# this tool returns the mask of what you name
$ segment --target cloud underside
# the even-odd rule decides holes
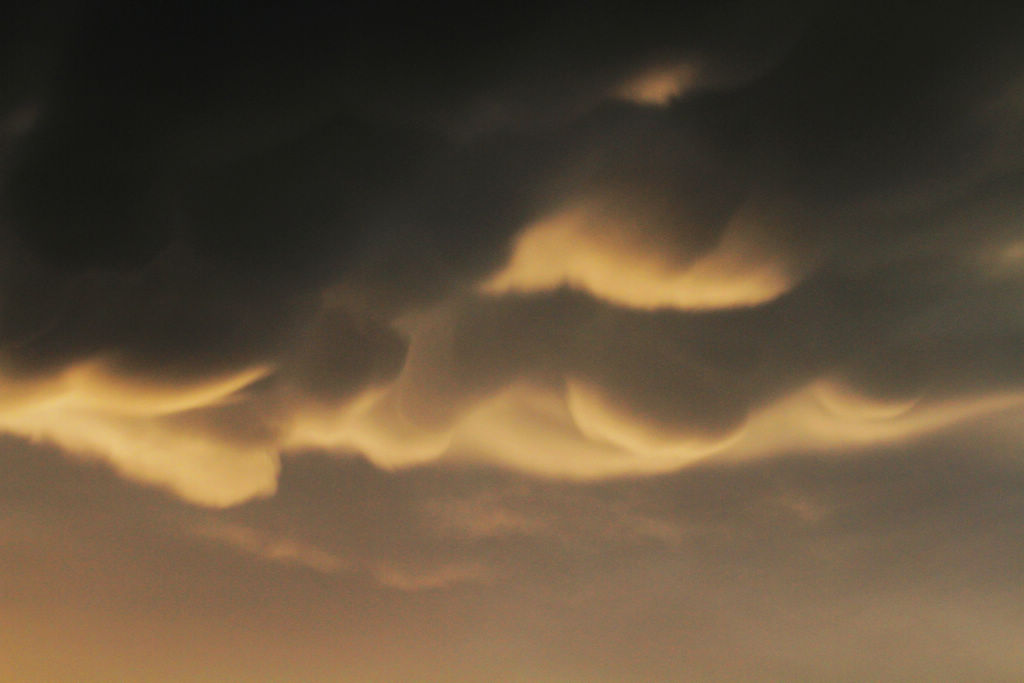
[[[542,356],[545,367],[561,354],[562,369],[538,368],[498,355],[484,361],[506,368],[492,377],[467,376],[455,354],[464,341],[456,338],[465,316],[485,317],[493,301],[484,298],[460,311],[436,310],[415,317],[404,367],[393,377],[332,400],[310,394],[286,369],[255,367],[188,386],[119,375],[99,360],[76,364],[44,380],[6,380],[13,389],[0,413],[0,429],[32,440],[56,444],[70,454],[103,459],[128,478],[167,488],[194,503],[222,507],[274,494],[282,455],[312,450],[365,457],[382,468],[392,469],[444,460],[490,462],[547,477],[587,480],[671,471],[708,458],[739,459],[798,453],[842,453],[910,440],[972,420],[1003,415],[995,430],[1000,438],[1012,438],[1024,399],[1024,390],[1008,388],[963,394],[931,395],[924,387],[917,393],[869,394],[838,377],[809,375],[808,379],[765,399],[723,377],[721,386],[700,375],[682,372],[653,394],[628,373],[658,371],[662,360],[647,358],[625,367],[626,374],[609,373],[607,364],[572,358],[579,350],[561,347]],[[501,344],[517,336],[513,330],[493,330]],[[244,538],[237,545],[252,551]]]
[[[647,235],[642,221],[621,216],[618,225],[604,206],[568,208],[526,227],[517,238],[508,264],[481,285],[482,292],[493,294],[544,292],[566,287],[583,291],[614,304],[648,310],[675,308],[683,310],[702,310],[754,306],[772,301],[791,289],[797,281],[783,255],[771,253],[743,234],[754,230],[733,222],[725,227],[718,245],[693,260],[674,243],[671,235]]]
[[[609,197],[581,200],[524,223],[508,237],[504,261],[435,300],[383,317],[353,304],[352,284],[331,281],[296,300],[283,336],[270,315],[253,330],[265,337],[251,348],[162,364],[159,336],[143,336],[143,346],[82,354],[69,337],[68,350],[39,362],[25,353],[34,335],[53,335],[46,326],[9,353],[0,410],[0,430],[108,463],[126,477],[170,490],[195,504],[224,507],[275,494],[282,457],[311,450],[366,458],[384,470],[440,462],[486,462],[546,477],[588,480],[669,472],[710,458],[728,461],[802,453],[849,453],[919,438],[956,425],[993,417],[992,437],[1012,438],[1024,399],[1016,348],[1007,340],[1020,326],[1013,313],[1021,276],[1014,267],[1017,239],[1000,225],[968,248],[939,252],[923,270],[906,257],[857,253],[868,273],[841,273],[803,238],[784,242],[774,213],[752,201],[733,210],[712,242],[694,239],[692,226],[672,224],[672,214],[643,208],[644,192],[624,200],[621,188]],[[988,221],[994,200],[984,195],[965,198],[962,216]],[[264,553],[241,536],[229,542],[248,552]],[[237,322],[203,322],[214,335]],[[120,276],[95,288],[105,297]],[[190,325],[191,310],[172,313]],[[85,307],[105,306],[99,295]]]
[[[708,459],[731,460],[809,452],[847,453],[913,439],[973,421],[1011,430],[1024,394],[1020,300],[1024,290],[1021,57],[1015,12],[886,9],[885,19],[839,7],[832,13],[740,2],[725,8],[688,2],[661,16],[622,8],[577,12],[516,8],[465,32],[423,9],[406,24],[375,8],[356,20],[327,3],[287,14],[207,8],[102,11],[83,8],[67,23],[27,7],[15,23],[34,39],[13,41],[0,78],[12,84],[0,105],[0,431],[105,461],[127,477],[168,489],[192,502],[223,507],[274,494],[284,457],[311,450],[365,458],[388,470],[436,462],[481,461],[549,477],[588,479],[665,472]]]
[[[1024,681],[1024,302],[1024,3],[692,0],[648,7],[631,2],[399,3],[45,0],[12,4],[0,24],[0,679],[30,681],[543,681],[904,680]]]

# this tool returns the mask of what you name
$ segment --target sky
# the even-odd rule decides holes
[[[13,682],[645,683],[691,681],[1022,681],[1024,670],[1024,10],[1007,3],[693,1],[655,10],[629,2],[476,4],[165,2],[43,0],[10,10],[0,29],[0,679]]]

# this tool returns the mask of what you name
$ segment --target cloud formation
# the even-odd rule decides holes
[[[1024,482],[1020,449],[1024,393],[1024,10],[1013,3],[694,1],[647,8],[634,2],[452,4],[176,2],[41,0],[11,8],[0,23],[0,624],[0,665],[5,681],[557,681],[1024,680]]]
[[[583,291],[614,304],[650,310],[665,308],[699,310],[753,306],[773,301],[794,286],[796,278],[790,274],[784,257],[758,245],[756,235],[743,235],[755,230],[732,222],[724,227],[718,243],[709,251],[694,257],[673,244],[672,235],[651,235],[643,216],[617,216],[613,208],[599,205],[592,208],[572,207],[524,228],[516,240],[509,263],[481,285],[487,294],[536,293],[567,287]]]
[[[1021,145],[1019,16],[1011,9],[812,8],[741,2],[649,13],[624,5],[590,9],[529,7],[469,15],[461,29],[422,9],[399,19],[388,8],[343,12],[327,2],[299,8],[77,6],[73,11],[20,10],[2,73],[13,86],[0,103],[0,268],[0,430],[108,461],[125,476],[164,486],[194,502],[223,507],[274,493],[282,456],[312,449],[368,459],[390,469],[437,461],[479,459],[549,476],[588,478],[668,471],[707,458],[848,450],[925,435],[958,422],[1015,409],[1024,376],[1019,356]]]

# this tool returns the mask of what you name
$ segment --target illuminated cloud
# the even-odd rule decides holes
[[[267,561],[304,567],[318,572],[330,574],[351,568],[351,565],[339,557],[315,546],[286,538],[273,536],[243,525],[227,523],[209,523],[192,530],[196,536],[217,542]]]
[[[74,363],[51,377],[23,380],[7,377],[4,382],[9,390],[4,403],[0,404],[0,411],[16,414],[56,408],[77,411],[106,412],[121,415],[140,416],[159,416],[212,406],[231,400],[232,395],[269,374],[270,370],[264,367],[251,368],[220,378],[212,378],[184,383],[172,383],[165,381],[146,381],[120,373],[112,363],[100,359]]]
[[[361,453],[377,464],[389,468],[412,465],[434,460],[448,448],[451,438],[449,428],[427,427],[410,420],[396,404],[395,389],[370,390],[350,404],[334,409],[305,408],[297,406],[284,436],[284,446],[293,450],[313,448]]]
[[[4,681],[566,681],[655,683],[691,680],[1024,680],[1024,482],[1020,448],[1024,410],[1024,17],[1018,3],[778,3],[744,0],[662,3],[480,3],[467,9],[420,3],[83,2],[14,2],[0,25],[0,656]]]
[[[558,212],[525,227],[515,240],[508,263],[480,286],[482,291],[491,295],[543,292],[569,286],[615,304],[647,310],[666,308],[701,310],[755,306],[772,301],[791,289],[797,281],[794,269],[780,249],[758,240],[756,228],[743,224],[743,216],[728,226],[716,246],[704,253],[688,254],[667,234],[660,234],[635,217],[608,214],[606,207],[585,204]]]
[[[872,446],[900,444],[974,420],[1004,413],[1013,415],[1024,406],[1024,395],[1018,392],[935,402],[929,404],[876,402],[843,390],[848,403],[838,410],[835,399],[821,399],[825,382],[816,382],[807,388],[761,408],[731,432],[715,440],[682,432],[666,433],[666,427],[653,425],[642,415],[628,415],[605,402],[596,405],[580,385],[571,385],[567,399],[540,390],[517,387],[486,403],[456,429],[452,453],[501,463],[541,475],[583,480],[674,471],[707,458],[726,459],[779,456],[797,453],[852,453]]]
[[[256,496],[270,495],[275,491],[279,462],[274,445],[234,442],[174,424],[171,418],[174,414],[214,407],[232,399],[234,394],[269,373],[265,368],[254,368],[223,378],[178,387],[120,377],[101,362],[91,361],[73,365],[55,377],[32,381],[8,381],[10,400],[0,407],[0,430],[38,441],[53,443],[71,453],[103,459],[124,475],[152,484],[164,486],[187,499],[209,505],[222,506],[235,504]]]
[[[731,451],[741,456],[802,452],[828,452],[861,449],[875,445],[899,443],[952,427],[960,423],[1002,413],[1016,414],[1024,405],[1024,393],[1018,390],[971,397],[926,401],[922,399],[889,401],[869,398],[831,380],[820,380],[766,407],[748,421],[743,436]]]
[[[258,367],[178,386],[129,374],[109,362],[81,361],[46,377],[13,381],[0,417],[0,428],[9,433],[58,445],[71,453],[103,459],[127,477],[168,488],[193,503],[224,507],[274,493],[282,455],[311,449],[343,455],[359,454],[388,471],[431,462],[472,460],[495,463],[542,476],[585,480],[673,471],[707,458],[762,457],[801,452],[852,452],[868,446],[899,443],[1021,406],[1019,388],[931,399],[923,389],[911,397],[873,398],[847,384],[811,375],[796,389],[771,391],[763,399],[728,367],[750,352],[741,344],[736,360],[721,355],[720,367],[693,359],[703,343],[665,344],[652,334],[664,328],[637,326],[649,313],[631,313],[617,322],[593,301],[569,305],[555,321],[555,331],[564,325],[585,325],[606,340],[599,345],[528,327],[549,306],[562,306],[557,299],[538,299],[513,315],[505,311],[502,297],[486,297],[423,311],[400,321],[411,338],[403,366],[393,377],[352,385],[341,377],[340,393],[313,382],[321,356],[304,354],[301,364],[285,359],[280,370]]]
[[[651,67],[629,78],[614,90],[613,96],[642,105],[662,107],[669,105],[673,100],[685,94],[699,84],[699,71],[694,65],[680,64],[660,65]]]
[[[559,393],[524,385],[512,387],[483,404],[458,427],[452,450],[453,457],[501,464],[543,476],[585,479],[639,472],[647,463],[637,462],[626,452],[610,444],[591,441],[582,436],[573,421],[563,396]],[[557,452],[557,459],[549,456]]]
[[[366,573],[381,586],[407,592],[448,588],[457,584],[490,581],[491,573],[480,563],[448,563],[435,566],[404,566],[391,560],[346,558],[312,544],[259,530],[242,524],[222,522],[208,522],[192,530],[193,535],[228,547],[262,561],[300,567],[327,575],[342,573]]]
[[[582,434],[595,441],[606,441],[637,455],[668,457],[682,464],[726,448],[737,436],[736,432],[712,433],[702,424],[659,425],[648,422],[647,416],[642,413],[632,413],[615,404],[615,400],[596,387],[570,379],[567,383],[567,402],[572,417]]]
[[[60,47],[49,58],[8,65],[18,90],[0,102],[0,184],[0,430],[108,462],[120,472],[205,505],[226,506],[274,493],[282,458],[310,450],[364,458],[386,470],[472,458],[550,477],[593,478],[661,472],[734,453],[846,450],[914,438],[1011,407],[1024,379],[1018,356],[1020,280],[1020,75],[1011,50],[981,48],[953,15],[895,17],[892,34],[880,35],[865,16],[823,22],[813,13],[742,7],[724,12],[680,6],[664,17],[595,9],[584,23],[573,12],[517,11],[488,31],[458,31],[423,9],[415,36],[371,11],[364,36],[344,13],[323,5],[291,20],[199,10],[195,22],[159,11],[95,17],[74,38],[39,24],[40,46]],[[209,35],[246,35],[241,53]],[[417,60],[398,59],[393,44],[418,45]],[[977,36],[1004,24],[978,18]],[[191,41],[196,49],[183,59],[166,58]],[[825,379],[849,376],[855,391]],[[1001,33],[984,44],[1016,45]],[[964,79],[983,65],[987,78]]]

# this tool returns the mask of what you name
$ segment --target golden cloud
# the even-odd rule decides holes
[[[484,565],[474,562],[452,562],[413,567],[386,560],[369,560],[356,557],[346,557],[313,544],[278,534],[269,533],[243,524],[224,522],[211,522],[196,526],[190,531],[193,536],[211,541],[263,561],[308,569],[321,574],[356,573],[368,574],[378,585],[406,592],[447,588],[456,584],[491,580],[491,573]]]
[[[116,373],[107,361],[92,360],[74,364],[54,376],[36,380],[1,379],[7,399],[0,406],[0,430],[33,440],[52,443],[69,452],[102,458],[124,475],[148,483],[166,486],[186,499],[206,505],[226,506],[275,491],[279,465],[277,452],[273,445],[237,443],[200,431],[184,429],[168,419],[171,415],[221,405],[270,371],[267,367],[250,368],[216,379],[175,386]]]
[[[615,88],[612,93],[613,97],[629,101],[640,105],[662,107],[669,105],[672,101],[696,87],[699,81],[700,72],[694,65],[686,63],[664,64],[648,67],[631,76]]]
[[[3,379],[8,389],[0,409],[0,431],[56,445],[70,453],[103,459],[128,478],[164,487],[194,503],[221,508],[275,493],[281,454],[312,448],[339,453],[360,453],[382,468],[393,469],[442,459],[470,459],[499,464],[546,477],[590,479],[671,471],[708,457],[760,457],[796,452],[843,451],[915,438],[962,422],[1024,406],[1024,393],[1016,390],[962,398],[895,400],[867,396],[832,378],[821,377],[746,414],[746,406],[713,408],[683,404],[672,409],[673,396],[666,395],[656,417],[642,405],[588,377],[565,376],[561,382],[529,380],[519,370],[495,386],[464,386],[454,379],[452,311],[440,310],[407,319],[413,337],[406,364],[397,377],[333,403],[303,392],[284,375],[258,388],[252,385],[272,371],[267,367],[247,368],[212,379],[175,386],[117,371],[115,365],[95,360],[78,363],[50,376],[33,380]],[[242,434],[217,428],[225,410],[244,409]],[[269,551],[261,545],[260,554],[289,555],[287,548]],[[241,534],[233,545],[248,543]]]
[[[928,401],[923,398],[890,400],[868,397],[831,378],[822,378],[771,404],[750,417],[745,428],[743,438],[729,450],[730,454],[744,457],[803,451],[846,450],[873,445],[905,441],[976,419],[1010,410],[1019,410],[1024,404],[1024,391],[1006,391],[967,397]]]
[[[566,286],[618,305],[645,310],[665,309],[700,310],[750,307],[770,302],[790,290],[798,282],[797,270],[781,250],[762,237],[753,221],[739,215],[726,229],[717,246],[703,254],[687,254],[669,234],[638,223],[639,218],[610,217],[601,205],[586,202],[558,211],[527,226],[516,238],[508,263],[479,286],[482,292],[492,295],[545,292]]]

